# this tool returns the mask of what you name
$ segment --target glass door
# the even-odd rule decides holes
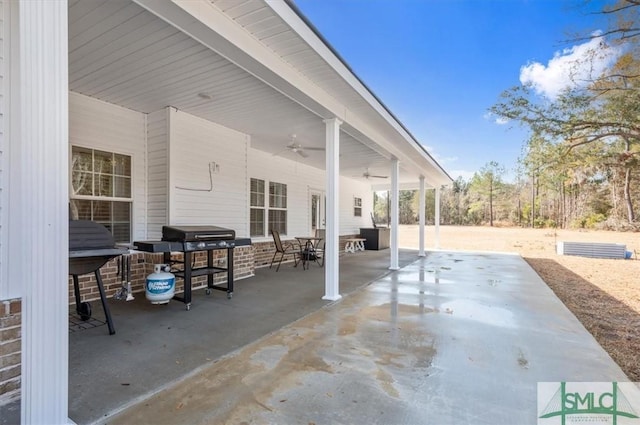
[[[326,210],[325,203],[325,196],[324,192],[320,191],[311,191],[311,224],[310,228],[311,232],[311,235],[315,235],[317,229],[325,229],[325,214]]]

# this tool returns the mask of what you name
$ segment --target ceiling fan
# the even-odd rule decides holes
[[[284,151],[290,151],[296,153],[304,158],[308,157],[307,151],[323,151],[326,149],[322,147],[310,147],[304,146],[296,139],[296,135],[293,133],[291,143],[288,145],[286,147],[283,151],[279,152],[280,153]]]
[[[372,175],[367,168],[363,174],[361,176],[367,179],[374,178],[380,178],[384,179],[388,178],[388,176],[378,175]]]

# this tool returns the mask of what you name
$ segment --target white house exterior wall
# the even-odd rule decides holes
[[[169,224],[212,224],[234,229],[238,236],[249,237],[249,179],[256,178],[287,184],[288,229],[286,236],[307,235],[310,228],[310,189],[322,190],[324,186],[324,171],[304,164],[304,158],[297,158],[294,153],[284,152],[280,155],[274,155],[250,148],[249,136],[169,107],[169,148],[170,178],[169,185],[170,211]],[[372,196],[370,186],[347,178],[341,178],[341,234],[359,233],[359,228],[367,226],[369,213],[372,209]],[[353,217],[353,197],[363,198],[363,217]],[[209,177],[209,166],[212,162],[218,167],[212,178],[212,186]],[[155,121],[149,116],[149,124]],[[268,234],[265,239],[272,239]]]
[[[373,210],[373,193],[370,186],[349,178],[341,177],[340,182],[339,217],[340,226],[339,229],[339,235],[352,234],[359,234],[359,229],[365,227],[372,227],[370,214]],[[354,198],[357,197],[362,200],[362,213],[360,217],[354,216]]]
[[[133,163],[133,240],[157,240],[161,235],[161,226],[167,224],[212,224],[234,229],[239,236],[249,236],[249,178],[256,178],[287,184],[288,194],[288,210],[294,212],[289,214],[288,236],[308,235],[310,227],[310,191],[324,189],[324,171],[304,164],[304,158],[297,158],[287,151],[282,155],[292,155],[291,159],[278,155],[272,155],[249,147],[249,136],[169,107],[147,115],[71,92],[69,97],[70,117],[70,144],[131,155]],[[369,227],[369,214],[372,209],[371,186],[343,176],[341,180],[340,203],[340,234],[354,234],[359,232],[359,227]],[[363,200],[362,217],[353,216],[353,197],[359,197]],[[213,162],[218,167],[212,178],[213,188],[210,193],[209,166]]]
[[[168,217],[169,197],[168,193],[169,185],[169,151],[169,123],[168,119],[169,113],[169,108],[164,109],[147,115],[147,161],[148,165],[147,174],[147,221],[148,225],[146,239],[151,240],[157,240],[161,238],[161,227],[168,223]]]
[[[324,174],[321,170],[305,165],[303,158],[297,159],[297,155],[292,152],[284,152],[280,155],[290,156],[291,160],[282,156],[269,154],[255,149],[250,149],[248,162],[249,178],[255,178],[264,180],[268,182],[275,182],[287,185],[287,203],[288,219],[286,236],[292,237],[302,235],[308,235],[310,230],[310,216],[309,189],[315,189],[322,190]],[[272,240],[267,228],[267,236],[263,239]],[[289,142],[283,141],[283,148]],[[258,242],[262,238],[253,238]]]
[[[10,139],[8,136],[7,126],[8,118],[6,113],[8,105],[9,91],[10,84],[7,69],[9,62],[7,55],[10,55],[10,31],[9,2],[0,1],[0,300],[19,295],[19,288],[11,288],[8,279],[8,275],[6,266],[7,262],[7,232],[6,232],[8,221],[7,210],[7,190],[8,142]]]
[[[169,223],[187,225],[210,224],[234,229],[239,236],[247,235],[248,212],[247,207],[247,180],[246,163],[247,139],[246,135],[188,114],[170,109],[170,123],[169,158],[171,174],[169,183],[170,203],[170,212]],[[217,167],[210,180],[209,168],[214,162]]]
[[[283,152],[282,155],[292,155],[292,160],[253,149],[249,149],[249,161],[248,166],[250,177],[287,184],[288,202],[288,236],[307,235],[310,230],[310,192],[314,190],[323,191],[325,183],[325,174],[323,170],[304,165],[304,158],[297,159],[292,152]],[[340,181],[340,234],[359,234],[359,228],[367,226],[369,213],[372,209],[372,193],[370,187],[355,180],[342,177]],[[363,199],[363,217],[353,217],[353,200],[355,196]],[[268,235],[266,239],[272,239]]]
[[[69,113],[70,117],[69,130],[70,145],[74,145],[124,154],[132,156],[132,177],[133,215],[132,222],[133,228],[132,235],[134,240],[146,239],[146,214],[147,210],[146,199],[146,115],[79,94],[71,92],[69,96]]]

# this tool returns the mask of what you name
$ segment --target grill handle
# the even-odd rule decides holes
[[[216,239],[227,238],[231,239],[235,237],[235,235],[230,233],[226,234],[199,234],[195,235],[195,240],[202,239]]]

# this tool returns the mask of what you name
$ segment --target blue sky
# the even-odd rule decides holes
[[[510,181],[528,133],[509,124],[497,124],[495,118],[487,116],[488,108],[497,102],[501,92],[524,81],[534,84],[542,96],[550,97],[566,83],[565,66],[586,47],[587,41],[566,42],[579,31],[604,29],[603,19],[577,7],[579,0],[560,1],[556,0],[295,0],[298,7],[339,53],[352,69],[444,167],[454,179],[460,176],[467,179],[489,161],[497,161],[510,171],[505,177]],[[596,10],[604,3],[596,0]]]

